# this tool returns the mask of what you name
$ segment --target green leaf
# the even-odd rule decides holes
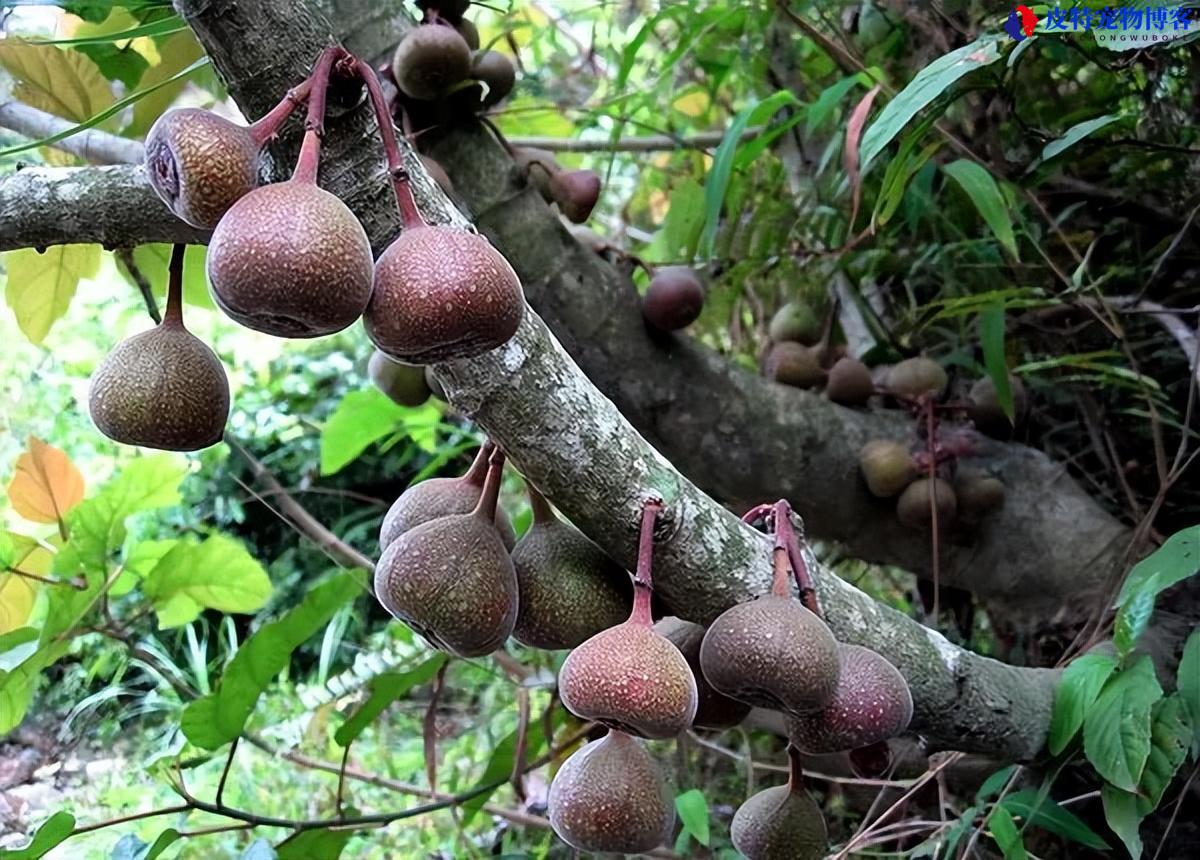
[[[834,110],[856,84],[868,89],[876,83],[867,73],[859,73],[852,76],[846,77],[822,91],[818,97],[808,108],[805,112],[807,122],[805,130],[807,136],[811,137],[833,114]]]
[[[1131,652],[1148,625],[1155,606],[1155,594],[1149,590],[1141,590],[1119,608],[1114,624],[1113,642],[1119,653],[1124,657]]]
[[[1143,848],[1139,832],[1141,818],[1137,810],[1137,800],[1135,796],[1106,783],[1102,786],[1101,795],[1106,821],[1111,829],[1120,839],[1125,846],[1133,860],[1140,860]]]
[[[1005,348],[1006,325],[1005,320],[1005,307],[1003,302],[995,302],[987,307],[980,315],[980,337],[986,371],[994,386],[998,402],[1010,423],[1015,423],[1015,411],[1007,364]]]
[[[1059,685],[1056,691],[1047,744],[1049,751],[1054,755],[1059,755],[1069,744],[1083,724],[1086,713],[1090,710],[1105,683],[1117,668],[1117,659],[1106,654],[1090,653],[1081,656],[1071,662],[1064,671]]]
[[[916,74],[907,86],[887,104],[864,134],[860,150],[861,170],[864,176],[872,162],[896,136],[917,114],[962,77],[987,66],[1000,59],[999,35],[986,35],[971,43],[942,56]]]
[[[1084,718],[1084,750],[1088,759],[1102,777],[1115,786],[1127,791],[1135,791],[1150,751],[1151,708],[1163,696],[1149,656],[1143,656],[1108,682]]]
[[[159,561],[145,578],[142,588],[159,613],[160,628],[179,626],[195,619],[203,609],[213,609],[227,613],[251,613],[263,607],[271,593],[271,582],[263,566],[237,541],[218,533],[199,543],[193,539],[180,540]]]
[[[1156,704],[1153,712],[1151,734],[1151,749],[1140,781],[1137,800],[1139,815],[1148,815],[1157,808],[1165,791],[1186,757],[1192,739],[1193,727],[1182,698],[1177,694],[1165,698]]]
[[[477,786],[482,787],[503,782],[511,775],[514,765],[518,730],[514,729],[495,746],[484,772],[478,781]],[[532,720],[525,733],[527,761],[540,755],[546,744],[545,731]],[[485,791],[465,802],[461,806],[463,827],[468,826],[495,791]],[[557,707],[552,714],[552,729],[560,726],[566,721],[566,710]]]
[[[168,829],[159,834],[153,843],[146,843],[133,833],[127,834],[120,839],[110,855],[110,860],[154,860],[181,837],[175,829]]]
[[[1021,834],[1018,830],[1009,811],[1003,806],[995,806],[988,819],[988,825],[993,839],[1001,849],[1006,860],[1027,860],[1027,855]]]
[[[1177,692],[1187,709],[1193,729],[1193,744],[1200,746],[1200,627],[1196,627],[1189,636],[1186,642],[1177,672]]]
[[[0,849],[0,860],[35,860],[44,856],[67,839],[74,829],[75,819],[71,814],[61,811],[54,814],[39,827],[28,846],[18,849]]]
[[[694,258],[704,224],[704,188],[692,179],[685,179],[671,190],[671,204],[659,230],[646,250],[646,258],[651,261],[660,262],[690,260]]]
[[[133,261],[139,272],[150,283],[153,294],[165,302],[168,280],[168,265],[173,245],[156,243],[137,246],[132,252]],[[207,309],[215,308],[208,286],[206,271],[206,246],[189,246],[184,262],[183,287],[183,300],[190,305]],[[136,283],[119,255],[114,255],[118,269],[132,284]]]
[[[375,387],[346,393],[322,429],[320,441],[320,468],[322,476],[335,473],[358,457],[368,446],[398,429],[407,410],[394,402]]]
[[[714,155],[713,163],[705,183],[705,223],[702,252],[704,257],[711,258],[714,253],[716,236],[722,209],[732,173],[735,158],[744,128],[768,118],[785,105],[800,103],[789,91],[781,90],[747,107],[737,114],[725,134]]]
[[[0,568],[7,568],[12,564],[16,557],[16,549],[10,536],[8,530],[0,528]]]
[[[1041,164],[1061,154],[1089,135],[1119,120],[1124,119],[1123,114],[1106,114],[1106,115],[1078,123],[1070,128],[1060,137],[1049,143],[1043,148],[1040,159]]]
[[[360,594],[359,584],[347,574],[338,574],[310,590],[302,602],[278,620],[264,625],[248,638],[227,666],[215,692],[192,702],[183,710],[180,727],[190,742],[205,749],[216,749],[240,735],[260,696],[272,679],[285,668],[294,650],[324,627],[340,607]]]
[[[918,153],[911,152],[920,136],[914,134],[905,139],[896,158],[889,161],[876,203],[874,218],[878,224],[883,225],[889,222],[902,201],[912,179],[942,146],[942,141],[935,141],[927,145]]]
[[[74,38],[41,40],[37,39],[28,40],[30,44],[70,46],[75,45],[106,44],[114,42],[130,40],[138,37],[160,35],[171,33],[186,29],[186,24],[177,16],[172,16],[118,31],[92,34],[84,37]]]
[[[181,72],[204,57],[203,49],[191,31],[185,28],[162,44],[159,49],[161,61],[147,71],[141,81],[143,87],[153,88],[134,105],[132,119],[124,134],[139,137],[145,135],[156,120],[177,98],[186,84],[186,79],[181,76]],[[188,256],[203,259],[203,255],[194,252]],[[207,282],[202,276],[197,283],[202,286]]]
[[[944,166],[943,171],[958,183],[968,196],[1004,249],[1015,259],[1020,259],[1011,219],[1005,198],[995,180],[987,169],[975,162],[961,159]]]
[[[1009,765],[991,774],[984,782],[978,791],[975,799],[977,804],[984,803],[989,800],[999,792],[1011,777],[1017,765]]]
[[[354,837],[355,832],[351,830],[340,830],[318,829],[299,832],[289,837],[277,846],[276,853],[278,860],[338,860],[347,844]]]
[[[339,746],[347,747],[392,703],[406,694],[413,688],[431,681],[448,658],[445,653],[438,653],[407,672],[389,672],[376,676],[370,683],[371,694],[334,734],[335,741]]]
[[[32,343],[40,345],[55,322],[67,312],[80,280],[93,277],[98,271],[101,254],[100,245],[56,245],[42,252],[29,248],[6,252],[3,257],[7,277],[5,293],[6,302],[13,312],[22,331]]]
[[[1048,797],[1040,797],[1040,793],[1034,789],[1023,789],[1005,796],[999,803],[1014,816],[1023,819],[1030,825],[1035,826],[1066,839],[1096,850],[1108,850],[1108,844],[1080,818]]]
[[[1200,524],[1182,529],[1173,535],[1153,553],[1134,566],[1124,583],[1115,605],[1119,607],[1139,592],[1148,591],[1155,595],[1200,571]]]
[[[678,812],[683,829],[705,847],[709,845],[710,837],[708,804],[703,792],[698,789],[693,789],[678,795],[675,799],[675,807]]]

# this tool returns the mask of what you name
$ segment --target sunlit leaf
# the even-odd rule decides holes
[[[44,44],[34,44],[15,38],[0,40],[0,65],[18,81],[13,93],[19,101],[68,120],[81,122],[100,113],[113,104],[114,98],[110,84],[93,61],[81,53]]]
[[[134,104],[132,121],[125,130],[126,134],[137,137],[145,135],[155,121],[176,99],[186,84],[186,79],[180,74],[193,63],[203,58],[204,51],[192,32],[186,28],[167,39],[160,47],[161,60],[142,76],[141,85],[145,88],[154,88]]]
[[[191,539],[178,541],[159,561],[145,578],[142,588],[159,613],[160,627],[178,626],[194,620],[204,608],[229,613],[249,613],[258,610],[265,604],[271,593],[271,583],[263,566],[239,542],[218,533],[200,542]]]
[[[975,207],[1004,249],[1016,260],[1019,256],[1012,221],[1004,195],[989,171],[974,161],[962,159],[943,166],[944,172],[958,183],[971,200]]]
[[[675,799],[675,807],[679,814],[680,821],[685,832],[697,840],[700,844],[708,846],[710,839],[709,816],[708,804],[703,792],[698,789],[692,789],[679,795]]]
[[[26,847],[18,849],[0,849],[0,860],[38,860],[66,840],[75,828],[75,819],[71,814],[61,811],[55,813],[38,827],[31,841]]]
[[[80,280],[93,277],[98,271],[102,251],[98,245],[58,245],[41,252],[30,247],[3,253],[3,260],[6,273],[5,299],[12,310],[23,333],[35,344],[41,344],[54,323],[66,313]]]
[[[40,523],[60,523],[69,511],[84,498],[84,477],[63,451],[30,435],[27,442],[27,451],[18,457],[15,475],[8,488],[8,495],[15,511],[27,520]]]
[[[1117,667],[1117,661],[1114,657],[1100,653],[1089,653],[1081,656],[1071,662],[1064,671],[1056,691],[1047,745],[1052,754],[1058,755],[1066,748],[1083,724],[1084,718],[1107,681]]]

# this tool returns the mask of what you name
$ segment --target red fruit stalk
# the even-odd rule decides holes
[[[664,506],[657,500],[649,500],[643,506],[640,530],[638,559],[634,583],[635,592],[630,621],[649,626],[653,624],[651,609],[651,599],[653,591],[652,578],[653,534],[657,518]]]
[[[344,49],[332,45],[321,53],[310,79],[311,83],[305,127],[306,131],[292,179],[298,182],[315,183],[318,171],[321,141],[324,134],[324,122],[327,92],[330,74],[335,59],[344,55]]]
[[[397,142],[390,112],[376,72],[369,64],[361,60],[356,60],[356,68],[366,86],[377,119],[395,195],[405,229],[428,226],[416,205],[410,186],[410,175],[405,165]]]

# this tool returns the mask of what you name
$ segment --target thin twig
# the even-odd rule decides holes
[[[231,743],[217,787],[215,795],[215,804],[220,808],[223,804],[223,794],[240,739],[240,736],[234,738]]]

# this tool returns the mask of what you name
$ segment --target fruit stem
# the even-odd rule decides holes
[[[479,502],[474,510],[474,514],[490,523],[495,523],[499,492],[505,457],[504,453],[497,448],[493,447],[488,460],[488,471]]]
[[[299,85],[289,90],[283,99],[265,115],[250,125],[248,129],[255,146],[260,148],[275,137],[281,127],[296,109],[308,100],[312,87],[311,76]]]
[[[803,791],[805,786],[805,778],[803,773],[801,751],[794,745],[789,743],[787,750],[789,765],[789,779],[787,785],[790,794],[794,794]]]
[[[365,83],[377,119],[377,123],[387,159],[388,169],[397,203],[405,229],[423,227],[428,225],[418,208],[411,190],[410,177],[399,148],[390,111],[376,72],[368,63],[360,59],[355,64],[358,73]]]
[[[803,538],[793,527],[791,517],[792,510],[787,500],[781,500],[775,503],[774,521],[776,531],[777,547],[781,545],[785,548],[801,599],[806,607],[819,617],[823,617],[818,600],[814,581],[804,555]]]
[[[488,469],[488,461],[495,449],[495,444],[489,439],[482,444],[471,465],[461,478],[466,483],[481,487],[485,485]]]
[[[169,274],[166,309],[160,325],[183,329],[182,306],[182,289],[184,256],[186,249],[186,244],[174,244],[172,250],[168,270]]]
[[[545,497],[527,480],[526,485],[527,490],[530,500],[533,517],[533,523],[552,523],[558,520]]]
[[[298,159],[292,177],[293,181],[314,184],[317,178],[321,144],[324,133],[324,122],[327,92],[331,69],[336,58],[344,54],[344,49],[338,46],[331,46],[322,51],[310,77],[311,87],[305,124],[306,129]]]
[[[652,577],[652,563],[654,528],[658,515],[663,509],[663,503],[656,499],[649,499],[643,505],[640,528],[638,557],[634,585],[634,601],[629,621],[647,626],[652,626],[651,598],[653,592]]]

